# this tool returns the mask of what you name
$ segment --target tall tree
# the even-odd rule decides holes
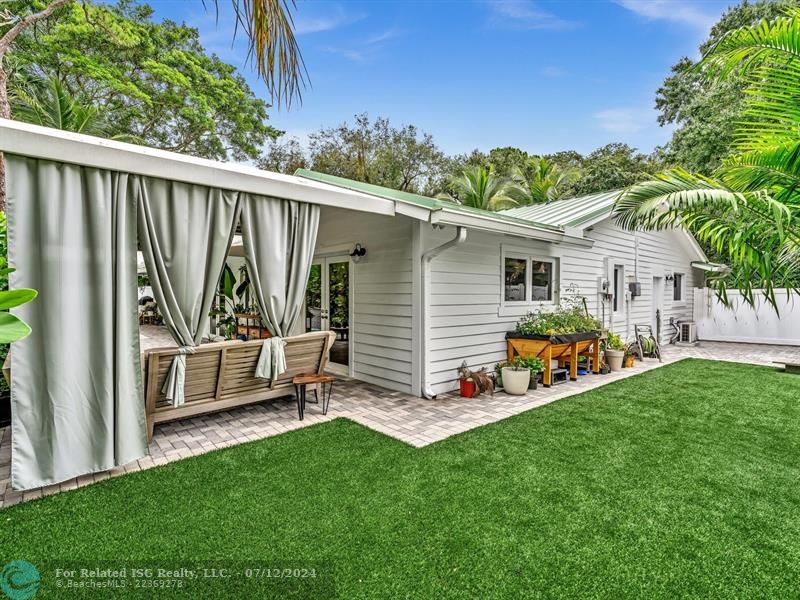
[[[763,288],[766,299],[776,307],[775,290],[779,288],[798,289],[800,285],[800,115],[797,110],[797,100],[800,96],[800,9],[793,9],[783,17],[730,31],[707,52],[700,66],[704,75],[716,82],[742,77],[747,83],[741,122],[734,132],[733,154],[722,163],[711,178],[677,169],[663,173],[651,180],[634,185],[617,200],[615,211],[619,222],[626,227],[656,229],[679,225],[688,228],[700,239],[726,255],[733,269],[730,276],[712,281],[724,300],[727,285],[742,289],[746,301],[754,302],[754,289]]]
[[[484,210],[495,211],[512,208],[518,205],[517,198],[525,193],[510,179],[496,176],[491,170],[481,166],[467,167],[461,174],[451,177],[448,187],[452,190],[449,194],[441,194],[439,198],[451,200],[463,205]]]
[[[257,166],[262,169],[270,171],[288,174],[292,174],[299,169],[308,167],[308,159],[305,151],[297,138],[290,138],[284,141],[279,139],[271,141],[258,161]]]
[[[388,119],[379,117],[373,121],[365,114],[356,115],[355,124],[343,123],[336,127],[323,129],[309,136],[310,163],[313,169],[335,175],[405,191],[427,193],[431,191],[442,174],[445,158],[429,134],[421,132],[413,125],[405,125],[398,128],[391,125]]]
[[[197,30],[171,21],[153,23],[151,7],[125,0],[114,6],[73,4],[65,8],[58,19],[39,23],[34,34],[21,37],[10,57],[14,66],[40,77],[57,77],[67,94],[113,114],[116,132],[158,148],[214,159],[252,159],[258,157],[262,144],[278,133],[266,124],[268,106],[255,96],[235,68],[206,53],[200,43]]]
[[[534,157],[526,161],[524,170],[517,170],[514,177],[525,194],[518,200],[522,204],[535,204],[544,203],[564,198],[572,191],[572,187],[578,180],[581,174],[577,168],[562,168],[546,158]]]
[[[658,122],[662,125],[678,125],[671,141],[664,150],[664,157],[671,164],[709,175],[720,165],[723,158],[729,153],[737,123],[742,117],[745,96],[744,89],[746,83],[742,75],[734,73],[724,79],[708,79],[697,67],[697,62],[685,56],[672,67],[672,73],[664,82],[657,92],[656,107],[660,112]],[[789,8],[797,4],[792,0],[771,0],[752,3],[746,1],[727,10],[720,20],[711,30],[708,38],[700,47],[701,54],[706,54],[728,33],[741,27],[751,26],[763,19],[772,19],[783,14]]]
[[[649,173],[655,171],[657,166],[648,156],[640,153],[634,148],[622,143],[613,143],[600,148],[586,156],[582,163],[582,175],[574,185],[575,193],[581,195],[596,193],[620,189],[647,178]]]
[[[114,137],[114,127],[109,115],[92,104],[84,102],[70,95],[58,79],[54,78],[40,79],[27,79],[13,86],[10,96],[10,101],[15,119],[46,127],[104,137]]]

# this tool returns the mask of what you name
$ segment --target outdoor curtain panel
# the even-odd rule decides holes
[[[247,267],[259,312],[272,335],[281,338],[289,335],[301,312],[318,230],[320,209],[318,205],[242,193],[240,201],[241,208],[240,223]],[[285,367],[282,341],[269,339],[264,345],[256,373],[258,377],[272,378],[279,375]]]
[[[175,407],[184,404],[185,354],[192,352],[208,332],[209,314],[233,235],[237,211],[238,192],[227,191],[185,183],[142,177],[142,192],[139,197],[139,240],[149,278],[160,313],[182,352],[172,362],[163,391]]]
[[[33,328],[30,336],[12,346],[12,486],[16,489],[28,489],[67,480],[83,474],[106,470],[145,456],[147,448],[137,319],[136,208],[139,179],[124,174],[7,155],[9,262],[16,270],[10,277],[11,287],[30,287],[40,291],[37,300],[13,310]]]

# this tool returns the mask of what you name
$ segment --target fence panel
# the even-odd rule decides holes
[[[729,291],[730,307],[723,306],[710,289],[695,289],[694,308],[694,318],[697,328],[697,336],[700,340],[793,345],[800,345],[800,296],[793,293],[788,295],[784,289],[777,293],[778,314],[764,299],[760,292],[756,292],[755,308],[746,304],[739,293],[734,291]]]

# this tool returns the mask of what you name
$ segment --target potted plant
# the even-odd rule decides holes
[[[503,386],[502,373],[502,369],[510,364],[506,361],[496,363],[494,366],[495,384],[495,388],[502,388]]]
[[[539,374],[544,370],[544,362],[540,358],[531,356],[529,357],[517,357],[518,362],[527,366],[531,374],[531,379],[529,385],[529,389],[537,389],[538,385]]]
[[[635,342],[629,342],[625,347],[624,351],[624,355],[623,366],[626,368],[631,368],[635,366],[635,358],[637,354],[637,347]]]
[[[612,332],[609,332],[606,342],[605,358],[611,371],[618,371],[622,369],[625,355],[625,345],[619,335]]]
[[[494,389],[494,382],[484,367],[476,371],[472,371],[464,360],[458,370],[460,396],[464,397],[471,398],[488,391],[493,395]]]
[[[525,358],[517,357],[501,370],[504,390],[509,394],[514,395],[523,395],[527,392],[531,377],[531,371]]]

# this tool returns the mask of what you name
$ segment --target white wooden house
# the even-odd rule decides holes
[[[694,239],[682,230],[649,233],[621,231],[610,218],[614,192],[494,213],[304,170],[293,176],[271,173],[241,165],[233,165],[0,119],[0,151],[18,155],[302,201],[322,206],[314,261],[321,286],[314,310],[297,327],[335,329],[339,337],[332,357],[343,374],[391,389],[430,397],[456,388],[456,369],[464,359],[471,367],[490,366],[506,356],[505,334],[528,311],[555,305],[567,293],[585,296],[590,311],[624,339],[632,336],[634,324],[655,324],[658,312],[664,336],[670,319],[691,319],[694,287],[702,287],[706,257]],[[347,289],[330,285],[333,272],[340,279],[344,271],[348,280]],[[335,315],[334,305],[348,313]]]
[[[348,260],[350,271],[350,318],[348,375],[396,390],[430,396],[457,388],[456,368],[465,360],[472,367],[489,366],[506,358],[505,335],[526,312],[555,305],[566,294],[585,296],[589,310],[609,328],[624,339],[632,338],[634,324],[661,325],[662,338],[668,334],[670,320],[688,320],[693,316],[693,288],[703,286],[706,257],[694,238],[683,230],[628,233],[615,225],[610,215],[616,191],[493,213],[301,169],[297,176],[394,201],[397,213],[391,217],[324,206],[316,252],[318,262]],[[358,243],[367,252],[356,264],[348,255]]]

